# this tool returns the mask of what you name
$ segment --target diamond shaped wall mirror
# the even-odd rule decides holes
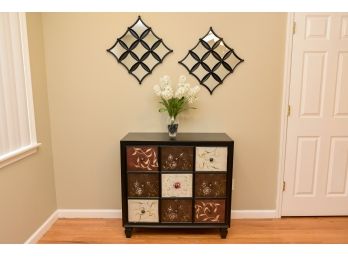
[[[244,60],[237,55],[233,49],[226,45],[223,39],[216,34],[210,26],[209,32],[202,38],[198,42],[179,63],[183,65],[188,71],[192,75],[198,80],[200,84],[207,88],[210,94],[221,84],[227,76],[234,72],[235,68]]]
[[[139,16],[135,23],[129,27],[125,33],[121,37],[117,39],[114,45],[110,48],[106,50],[113,55],[119,63],[123,65],[128,71],[132,75],[138,80],[139,84],[141,84],[145,77],[152,73],[154,69],[158,64],[162,63],[164,59],[172,50],[167,47],[161,38],[158,37],[152,30],[152,28],[146,25]]]

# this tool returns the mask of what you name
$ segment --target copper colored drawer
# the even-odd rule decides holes
[[[140,174],[128,173],[128,196],[131,197],[155,197],[159,196],[159,175],[157,174]]]
[[[225,197],[226,195],[226,175],[224,174],[196,174],[195,177],[195,196],[202,197]]]
[[[193,171],[193,147],[162,147],[161,150],[161,169],[164,171]]]
[[[161,203],[161,221],[164,222],[192,222],[192,200],[171,200],[167,199],[169,200],[162,200]]]
[[[199,223],[224,223],[225,221],[225,200],[211,199],[209,200],[203,199],[201,200],[196,200],[195,203],[195,213],[194,222]]]
[[[128,146],[127,149],[127,170],[130,171],[147,171],[149,172],[154,171],[158,171],[158,147],[150,146]]]

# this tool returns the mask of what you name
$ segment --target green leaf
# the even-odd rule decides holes
[[[196,109],[198,108],[188,106],[189,103],[185,97],[177,98],[178,97],[173,97],[173,98],[166,100],[163,97],[159,103],[163,106],[160,109],[159,107],[159,112],[168,112],[168,114],[171,118],[172,117],[176,118],[178,114],[186,110],[191,109]]]

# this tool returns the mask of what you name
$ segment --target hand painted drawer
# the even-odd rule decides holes
[[[150,146],[127,146],[127,170],[130,171],[158,171],[158,147]]]
[[[192,171],[193,169],[193,147],[161,147],[161,170],[166,171]]]
[[[128,173],[128,196],[131,197],[155,197],[159,196],[159,175],[157,174],[142,174]]]
[[[227,147],[196,147],[196,171],[227,171]]]
[[[162,174],[162,197],[192,197],[192,174]]]
[[[195,213],[194,222],[199,223],[224,223],[225,221],[225,200],[210,199],[210,200],[203,199],[201,200],[196,200],[195,203]]]
[[[195,196],[202,197],[225,197],[226,195],[226,175],[224,174],[195,174]]]
[[[161,222],[192,222],[192,200],[178,200],[174,199],[176,200],[162,200],[161,203]]]
[[[129,198],[128,203],[128,221],[131,222],[140,222],[138,223],[145,222],[159,222],[158,207],[158,200],[136,200],[132,199],[131,201]]]

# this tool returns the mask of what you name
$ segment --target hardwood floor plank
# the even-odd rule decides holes
[[[121,219],[58,219],[47,233],[40,239],[39,243],[123,243],[121,244],[136,243],[140,244],[147,243],[157,243],[161,244],[165,243],[198,244],[204,243],[204,244],[255,243],[348,243],[348,217],[291,217],[279,219],[254,219],[232,220],[227,239],[221,239],[218,230],[184,229],[136,229],[130,239],[125,238],[124,231]]]

